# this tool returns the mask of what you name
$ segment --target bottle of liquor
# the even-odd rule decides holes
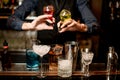
[[[11,62],[10,53],[8,51],[8,42],[5,40],[4,39],[3,46],[3,51],[1,56],[2,64],[2,69],[5,70],[6,70],[11,67]]]
[[[118,58],[118,56],[116,52],[114,51],[114,47],[109,47],[109,50],[107,58],[107,69],[108,73],[115,72],[117,71]]]
[[[3,8],[5,8],[5,9],[10,7],[9,4],[10,6],[9,2],[11,1],[7,0],[2,0],[3,4]]]
[[[2,0],[0,0],[0,7],[1,9],[3,5]]]
[[[62,54],[63,50],[63,45],[59,44],[53,44],[52,43],[51,48],[49,52],[49,69],[50,71],[57,70],[58,66],[58,56],[59,58]]]
[[[2,65],[1,58],[1,54],[0,56],[0,71],[2,71]]]

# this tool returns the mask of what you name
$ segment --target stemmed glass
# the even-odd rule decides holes
[[[52,5],[46,5],[48,6],[44,6],[43,9],[43,14],[49,14],[53,16],[48,18],[52,21],[53,21],[54,8],[54,6]]]
[[[60,19],[62,22],[63,23],[66,21],[71,20],[71,12],[69,10],[65,9],[64,9],[60,12],[59,17],[60,15]],[[58,28],[58,32],[59,31],[62,29],[61,26]]]
[[[71,12],[68,10],[67,9],[63,9],[60,13],[60,18],[62,22],[63,20],[63,22],[67,20],[71,19]]]
[[[41,70],[39,71],[41,71],[39,76],[40,78],[44,78],[45,77],[44,72],[42,66],[42,60],[43,56],[49,52],[50,48],[50,46],[48,45],[40,44],[42,43],[38,40],[37,39],[33,45],[33,51],[41,57]]]
[[[82,53],[82,57],[83,63],[85,66],[84,70],[85,69],[84,71],[85,75],[85,76],[89,76],[89,66],[92,62],[94,54],[93,52],[87,51],[89,52]]]

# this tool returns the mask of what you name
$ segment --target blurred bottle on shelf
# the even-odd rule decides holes
[[[118,0],[111,0],[109,1],[109,5],[110,17],[111,22],[112,20],[119,19],[120,17],[120,1]]]
[[[2,4],[3,6],[2,1],[2,0],[0,0],[0,8],[2,8]]]
[[[21,4],[23,3],[18,1],[18,0],[0,0],[0,15],[7,16],[8,16],[14,13],[15,10],[19,5],[20,2]],[[21,1],[22,1],[23,0],[21,0]]]
[[[1,56],[2,66],[3,71],[4,70],[9,70],[7,69],[11,68],[11,57],[9,52],[8,51],[8,42],[5,40],[4,39],[3,46],[3,51]]]
[[[118,60],[118,56],[114,49],[114,47],[109,47],[109,50],[107,58],[107,70],[109,75],[111,72],[116,72],[117,70]]]
[[[9,8],[10,6],[10,1],[8,0],[2,0],[3,6],[3,8]]]
[[[2,66],[1,55],[0,56],[0,71],[2,71]]]

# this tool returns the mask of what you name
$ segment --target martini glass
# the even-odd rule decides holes
[[[38,41],[37,39],[33,45],[33,51],[41,57],[41,66],[40,70],[41,68],[40,73],[38,77],[40,78],[44,78],[45,76],[42,65],[43,64],[42,61],[44,55],[46,55],[49,51],[50,50],[50,46],[48,45],[41,44],[39,40]]]

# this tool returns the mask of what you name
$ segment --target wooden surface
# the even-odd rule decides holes
[[[11,65],[13,66],[9,69],[5,71],[0,71],[0,76],[37,76],[39,73],[39,71],[28,71],[26,68],[26,64],[24,63],[15,63]],[[95,64],[90,66],[90,68],[92,68],[93,65],[94,67],[94,68],[95,69],[90,69],[90,75],[108,75],[107,71],[106,71],[104,67],[103,69],[103,64],[99,64],[101,63],[97,64],[95,62]],[[77,71],[73,71],[73,76],[80,76],[85,75],[79,70],[75,70]],[[47,71],[46,74],[48,76],[57,76],[57,71]],[[119,74],[120,76],[120,71],[119,70],[116,72],[112,72],[111,75],[115,75]],[[95,67],[96,65],[98,67]],[[100,68],[101,66],[101,70]]]

